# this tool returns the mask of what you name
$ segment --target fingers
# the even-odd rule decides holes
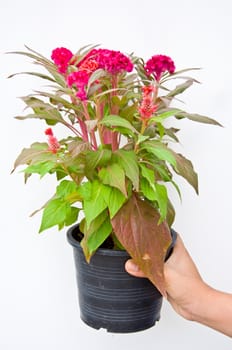
[[[125,265],[125,268],[128,273],[136,277],[145,277],[144,273],[140,270],[138,266],[134,263],[132,259],[131,259],[127,261]]]
[[[138,265],[136,265],[132,259],[130,259],[126,262],[125,267],[126,271],[130,274],[137,277],[146,277],[143,272],[139,269]],[[176,245],[184,245],[179,235],[177,235]],[[172,256],[171,256],[166,263],[167,264],[169,260],[172,260]],[[176,246],[175,247],[174,251],[175,249],[176,251]],[[173,256],[173,253],[172,254]]]

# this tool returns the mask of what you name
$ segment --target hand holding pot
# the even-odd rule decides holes
[[[165,264],[164,270],[168,299],[175,311],[183,317],[189,320],[195,321],[210,327],[231,337],[232,337],[232,294],[230,294],[218,291],[207,285],[202,279],[194,262],[186,249],[180,236],[178,235],[174,250],[171,256]],[[125,267],[128,273],[138,277],[145,277],[142,271],[139,270],[138,266],[134,264],[132,260],[127,260]]]

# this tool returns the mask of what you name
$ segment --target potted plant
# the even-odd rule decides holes
[[[57,225],[59,229],[69,226],[68,239],[73,246],[76,261],[81,317],[88,324],[96,328],[104,327],[113,332],[128,332],[146,329],[155,323],[159,318],[162,296],[166,296],[163,269],[164,263],[175,241],[175,233],[171,229],[176,214],[168,194],[168,185],[172,184],[180,196],[181,192],[172,175],[176,174],[186,179],[198,194],[198,184],[197,175],[190,160],[170,148],[170,142],[178,142],[177,129],[166,125],[167,118],[185,119],[210,124],[221,125],[213,119],[197,114],[193,114],[171,106],[176,97],[190,87],[196,80],[184,75],[189,69],[176,71],[174,63],[170,57],[163,55],[154,55],[146,62],[141,58],[116,51],[89,46],[81,49],[75,54],[63,47],[53,50],[50,60],[27,47],[27,51],[13,52],[29,57],[38,65],[43,67],[48,72],[26,72],[50,82],[49,88],[21,98],[30,110],[29,114],[15,117],[21,120],[31,118],[43,120],[47,125],[44,136],[47,140],[33,143],[29,148],[24,148],[15,161],[14,169],[22,165],[27,165],[24,169],[25,181],[33,174],[39,174],[41,178],[48,174],[56,177],[58,183],[54,196],[44,203],[40,232]],[[144,272],[150,281],[129,276],[124,270],[124,264],[130,255]],[[58,141],[53,127],[60,123],[67,131],[62,139]],[[173,88],[170,87],[177,78],[181,79],[181,83]],[[124,285],[125,280],[129,283],[129,287]],[[139,299],[142,295],[142,309]]]

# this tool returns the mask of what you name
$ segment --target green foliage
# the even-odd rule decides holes
[[[57,187],[55,197],[50,200],[45,207],[43,213],[42,220],[39,232],[41,232],[53,226],[58,225],[59,229],[63,228],[64,226],[68,226],[76,222],[78,216],[79,210],[77,207],[72,206],[72,203],[78,199],[77,190],[78,188],[76,184],[71,181],[63,180]]]
[[[26,113],[15,118],[19,120],[35,119],[55,128],[58,123],[68,132],[63,139],[58,140],[50,127],[46,131],[47,142],[35,142],[29,147],[22,150],[15,162],[13,171],[20,166],[24,166],[25,182],[32,174],[37,174],[42,178],[49,175],[54,176],[58,184],[54,196],[42,207],[43,211],[40,232],[57,225],[59,229],[71,225],[78,220],[79,212],[85,215],[79,227],[84,235],[81,244],[87,261],[110,235],[117,249],[125,248],[161,292],[165,294],[163,274],[163,260],[170,242],[169,229],[175,220],[175,210],[169,197],[167,189],[169,184],[173,185],[181,199],[181,191],[173,179],[173,175],[182,177],[198,192],[198,179],[192,163],[184,156],[173,151],[169,145],[179,141],[177,135],[178,129],[169,125],[174,117],[181,124],[181,119],[221,126],[218,122],[211,118],[195,113],[190,113],[171,106],[173,100],[198,81],[183,74],[192,69],[185,69],[171,73],[164,71],[158,79],[155,74],[148,75],[143,59],[132,55],[128,58],[134,63],[134,73],[122,69],[113,74],[106,68],[99,67],[97,62],[85,57],[93,47],[88,46],[79,50],[67,63],[67,67],[60,67],[42,55],[27,47],[25,51],[18,51],[12,53],[25,56],[44,69],[45,73],[31,71],[12,74],[10,78],[20,74],[33,76],[47,82],[46,88],[21,98],[26,108]],[[88,81],[69,84],[67,77],[75,71],[88,74]],[[171,91],[168,87],[168,81],[181,81]],[[87,62],[88,68],[83,68]],[[165,124],[168,119],[169,127]]]

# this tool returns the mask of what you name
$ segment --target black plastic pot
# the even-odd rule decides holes
[[[96,329],[105,328],[108,332],[119,333],[126,333],[135,332],[147,329],[153,326],[160,318],[160,312],[162,304],[162,296],[159,292],[149,280],[145,278],[137,278],[130,275],[125,271],[125,263],[130,257],[126,251],[113,250],[99,248],[92,258],[89,264],[86,261],[81,247],[78,240],[79,226],[75,225],[68,230],[67,235],[68,241],[73,247],[79,298],[80,314],[81,319],[88,325]],[[176,232],[171,230],[173,241],[167,255],[168,259],[176,240]]]

